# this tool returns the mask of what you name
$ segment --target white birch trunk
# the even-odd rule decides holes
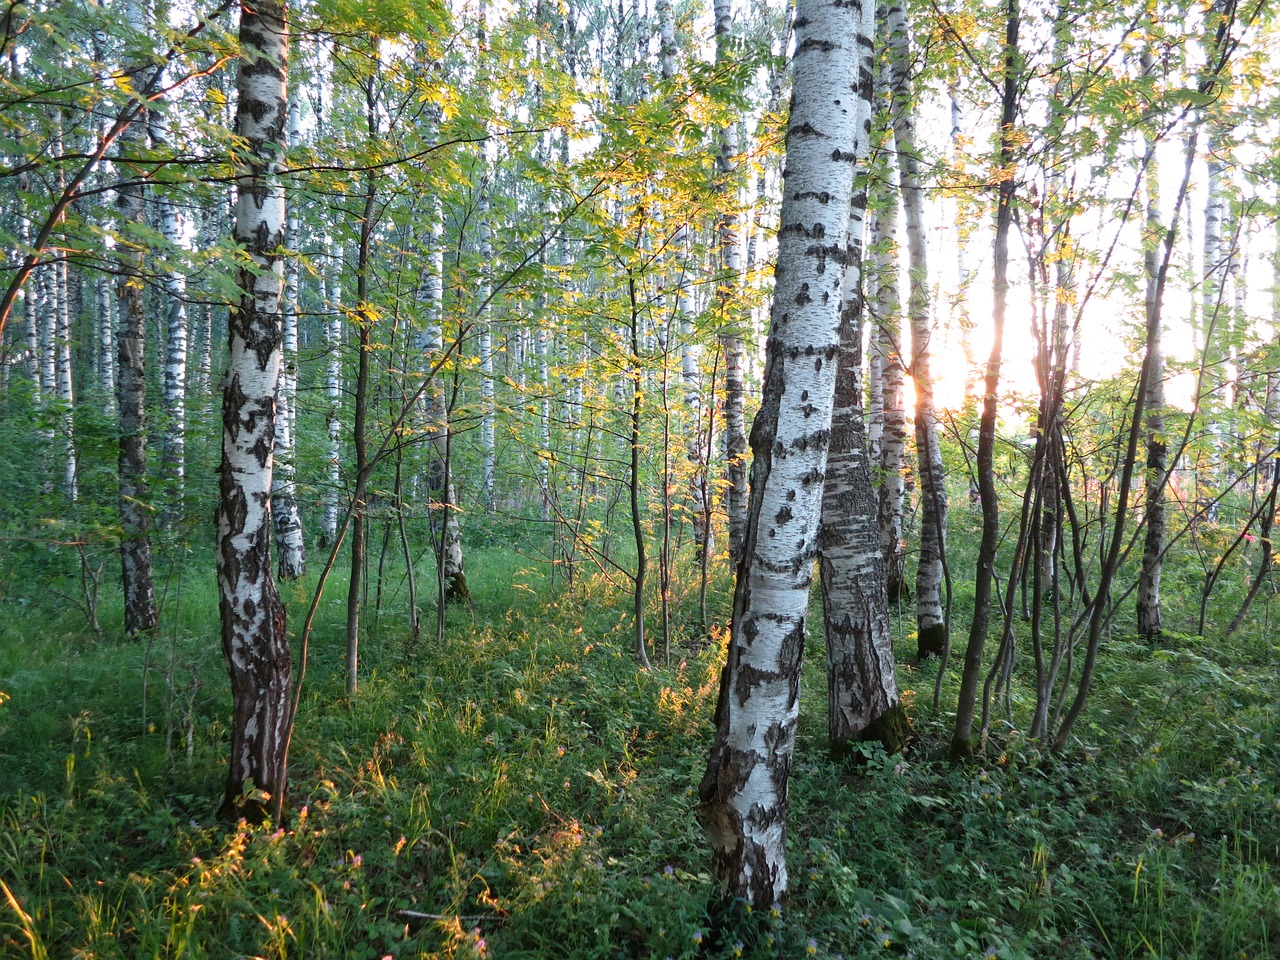
[[[716,737],[700,790],[701,813],[710,838],[716,875],[725,894],[765,908],[781,900],[788,887],[785,851],[788,787],[798,715],[800,670],[813,561],[815,557],[839,346],[839,310],[855,159],[867,136],[857,129],[858,68],[871,51],[856,42],[863,4],[828,0],[798,0],[793,95],[788,133],[787,171],[778,242],[778,262],[762,407],[752,431],[753,458],[750,506],[736,588],[730,644],[716,711]]]
[[[456,494],[452,478],[449,414],[444,392],[434,378],[433,369],[443,350],[443,282],[444,260],[443,237],[443,212],[438,198],[433,197],[428,200],[429,235],[426,246],[426,267],[418,294],[424,313],[424,329],[420,347],[424,375],[430,378],[423,391],[423,413],[428,440],[428,487],[433,534],[437,539],[438,582],[442,584],[444,601],[467,600],[470,596],[465,573]]]
[[[223,650],[230,674],[233,697],[230,762],[221,814],[226,818],[279,819],[285,786],[291,664],[284,609],[270,569],[271,499],[278,385],[282,357],[284,278],[285,192],[278,175],[285,151],[287,22],[282,0],[261,0],[242,9],[240,37],[244,52],[238,73],[236,132],[247,148],[238,170],[234,236],[253,265],[240,271],[241,300],[230,315],[228,370],[223,389],[223,426],[220,495],[217,513],[218,575]]]
[[[736,126],[731,124],[719,131],[720,146],[717,161],[720,195],[720,214],[716,228],[719,278],[716,291],[717,305],[722,331],[720,341],[725,360],[724,427],[726,485],[724,499],[728,522],[730,560],[736,563],[742,556],[747,518],[747,481],[748,449],[745,422],[745,397],[746,393],[744,343],[737,304],[741,273],[741,245],[738,233],[739,201],[736,176],[733,165],[739,149]],[[717,66],[728,65],[732,20],[732,0],[713,0]]]
[[[111,291],[110,282],[105,274],[100,274],[95,281],[97,336],[99,348],[99,357],[100,385],[105,405],[105,412],[109,415],[115,415],[115,379],[116,349],[115,338],[117,317],[116,308],[116,301]]]
[[[493,256],[487,183],[481,198],[479,214],[481,276],[477,294],[481,304],[478,318],[479,328],[479,356],[481,384],[481,420],[480,427],[483,463],[483,494],[485,510],[492,513],[496,505],[496,462],[494,356],[491,312],[488,301],[490,294],[488,268]],[[489,164],[486,150],[484,156],[484,165],[487,171]]]
[[[289,205],[284,243],[290,255],[285,266],[285,287],[282,308],[282,365],[279,384],[272,495],[272,509],[279,579],[296,580],[305,574],[305,554],[302,524],[296,490],[296,401],[299,342],[298,307],[300,292],[300,272],[298,250],[300,234],[299,204]],[[289,148],[295,148],[300,140],[300,110],[296,95],[289,102],[287,140]]]
[[[163,395],[166,410],[161,445],[161,480],[169,483],[168,502],[162,515],[164,524],[182,521],[185,490],[186,386],[189,335],[186,276],[178,263],[185,249],[178,207],[170,198],[163,197],[158,200],[159,230],[165,241],[168,266],[163,275],[165,298]],[[161,102],[150,112],[148,125],[153,145],[159,151],[166,151],[169,145],[167,118],[162,114],[169,106]]]
[[[327,358],[326,377],[326,394],[329,402],[326,417],[328,463],[327,468],[328,489],[326,498],[324,524],[324,539],[326,544],[332,544],[336,540],[342,502],[341,475],[342,351],[343,326],[341,272],[343,268],[343,260],[339,244],[332,242],[326,233],[325,246],[330,252],[331,271],[327,285],[325,344]]]
[[[65,258],[60,258],[56,265],[56,296],[57,302],[56,325],[56,378],[57,396],[60,408],[60,426],[64,451],[63,476],[63,490],[67,500],[73,503],[78,500],[78,460],[75,442],[74,419],[74,395],[72,353],[72,339],[69,265]]]
[[[915,390],[915,424],[921,500],[920,551],[916,587],[916,609],[919,658],[940,655],[947,642],[942,596],[947,513],[947,495],[934,401],[931,362],[932,321],[929,296],[923,189],[918,148],[915,137],[906,14],[900,0],[894,0],[887,8],[887,29],[891,76],[891,111],[906,229],[909,264],[908,315],[912,345],[911,373]]]
[[[908,593],[905,569],[905,539],[904,535],[907,457],[907,425],[902,347],[902,324],[896,239],[899,203],[896,172],[890,162],[881,163],[881,187],[872,250],[874,261],[876,326],[872,333],[873,353],[882,379],[878,390],[882,406],[882,432],[878,463],[881,481],[878,508],[880,547],[885,564],[888,599],[893,604]]]

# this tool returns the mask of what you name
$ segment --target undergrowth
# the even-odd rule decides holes
[[[406,643],[402,593],[392,589],[364,641],[362,686],[353,700],[342,695],[340,588],[322,608],[292,756],[290,811],[286,828],[216,824],[229,699],[218,648],[212,583],[185,578],[179,616],[149,644],[87,638],[70,611],[6,619],[0,656],[0,749],[6,773],[0,799],[0,955],[63,958],[545,958],[844,957],[1259,958],[1280,956],[1280,717],[1276,647],[1269,637],[1245,634],[1224,645],[1176,635],[1159,648],[1115,636],[1107,647],[1081,737],[1064,756],[1048,756],[1018,734],[1020,699],[981,761],[965,768],[942,759],[955,671],[945,678],[942,712],[930,706],[936,664],[901,666],[915,733],[907,754],[836,762],[825,756],[821,643],[811,636],[790,820],[791,897],[764,916],[718,905],[695,809],[718,678],[720,646],[682,638],[670,663],[642,673],[632,664],[626,602],[594,581],[566,594],[507,554],[471,554],[475,607],[450,610],[445,642]],[[289,590],[292,623],[299,623],[308,587]]]

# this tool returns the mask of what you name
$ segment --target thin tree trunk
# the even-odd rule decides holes
[[[188,321],[186,277],[179,263],[184,247],[178,206],[169,197],[162,197],[158,204],[160,231],[165,241],[166,257],[171,261],[163,276],[165,299],[163,392],[165,404],[165,416],[161,447],[161,481],[167,484],[165,508],[162,513],[162,524],[180,523],[184,515],[183,502],[185,496],[186,380],[188,357]],[[154,148],[163,152],[170,151],[166,105],[161,102],[148,116],[148,127]]]
[[[377,173],[371,170],[366,173],[363,211],[361,216],[356,268],[356,336],[357,370],[353,400],[352,445],[355,457],[355,474],[350,508],[351,560],[346,623],[346,695],[353,696],[357,688],[360,615],[363,601],[362,590],[367,576],[368,508],[369,483],[372,466],[369,456],[367,430],[368,412],[370,403],[372,343],[374,319],[369,310],[369,277],[377,200]],[[366,80],[366,120],[369,143],[375,143],[379,134],[378,109],[374,79]]]
[[[283,249],[285,226],[285,195],[278,176],[285,149],[287,13],[281,0],[261,0],[241,10],[240,42],[245,53],[239,69],[236,133],[247,144],[238,174],[235,238],[252,262],[237,277],[243,294],[230,316],[230,358],[223,394],[223,433],[220,496],[217,512],[218,576],[223,648],[230,675],[234,708],[231,729],[231,756],[221,814],[224,818],[280,816],[286,777],[291,657],[285,626],[285,611],[275,585],[270,562],[271,529],[270,502],[278,381],[282,358]]]
[[[437,540],[437,557],[443,602],[470,599],[464,567],[464,559],[448,452],[449,432],[449,411],[444,392],[435,380],[434,362],[443,349],[443,215],[438,199],[430,198],[429,203],[429,234],[427,242],[425,271],[418,295],[424,311],[424,330],[421,345],[424,375],[431,378],[423,392],[424,417],[428,440],[427,482],[432,531]]]
[[[762,406],[752,430],[753,463],[746,533],[735,591],[730,642],[717,705],[715,739],[700,790],[700,812],[711,842],[715,874],[725,895],[765,908],[781,900],[789,886],[785,854],[789,775],[794,750],[806,616],[819,521],[839,345],[839,296],[847,243],[854,163],[866,153],[867,131],[857,129],[854,111],[840,103],[861,89],[860,74],[869,69],[870,29],[861,3],[798,0],[793,95],[787,142],[787,172],[779,234],[778,263]]]
[[[747,517],[748,488],[747,483],[748,448],[745,424],[745,399],[746,393],[744,345],[736,302],[741,272],[741,246],[738,234],[738,194],[733,162],[738,150],[736,127],[731,123],[719,132],[720,147],[716,164],[720,187],[720,210],[716,230],[719,275],[717,281],[716,298],[723,331],[720,340],[725,359],[725,395],[724,399],[726,471],[725,506],[727,515],[730,559],[736,564],[742,557]],[[714,0],[714,25],[717,65],[723,68],[728,64],[732,22],[731,0]]]
[[[627,279],[630,299],[630,342],[629,377],[631,389],[631,405],[629,425],[629,439],[630,455],[628,485],[633,537],[636,549],[636,568],[633,585],[634,655],[641,668],[647,670],[651,668],[645,634],[645,609],[644,600],[648,563],[641,499],[641,431],[645,393],[641,380],[641,313],[634,273]]]
[[[1014,126],[1018,113],[1020,0],[1006,0],[1006,29],[1004,51],[1001,123],[999,136],[1001,169],[1010,172],[998,185],[995,244],[993,262],[993,339],[986,370],[977,456],[978,483],[982,508],[982,530],[975,577],[974,612],[964,658],[951,750],[953,759],[969,759],[973,752],[973,724],[984,649],[989,630],[992,593],[999,536],[999,509],[994,477],[994,455],[997,403],[1008,292],[1009,236],[1013,221],[1014,165]]]
[[[910,81],[911,59],[906,18],[902,3],[894,0],[887,7],[886,20],[891,82],[890,105],[905,220],[908,252],[908,318],[912,341],[911,374],[915,390],[915,430],[921,501],[920,546],[916,585],[917,657],[940,656],[949,643],[942,597],[947,514],[947,493],[934,404],[931,349],[932,327],[924,218],[923,186],[913,120],[913,94]]]
[[[120,426],[119,459],[120,508],[122,532],[121,550],[125,632],[130,635],[155,628],[158,616],[152,569],[149,519],[146,438],[145,324],[143,268],[146,250],[143,240],[128,233],[129,226],[140,228],[145,225],[145,184],[136,170],[121,169],[127,178],[117,190],[117,212],[123,228],[120,241],[118,290],[120,327],[116,339],[118,362],[116,381]],[[144,149],[142,124],[134,122],[120,137],[125,156],[139,156]],[[146,30],[147,23],[141,0],[129,0],[126,13],[137,30]]]
[[[328,405],[326,416],[328,464],[328,488],[326,498],[324,525],[324,544],[329,545],[336,541],[342,495],[341,484],[341,429],[343,380],[342,373],[342,335],[344,323],[342,279],[343,260],[340,243],[331,240],[326,232],[324,246],[330,253],[331,272],[327,280],[325,347],[327,355],[326,386]]]
[[[1156,641],[1162,634],[1160,592],[1166,531],[1165,486],[1168,478],[1164,407],[1164,366],[1161,337],[1162,321],[1156,311],[1160,263],[1158,238],[1160,234],[1158,167],[1153,154],[1153,144],[1148,143],[1147,152],[1152,156],[1147,169],[1147,211],[1144,235],[1144,270],[1146,282],[1145,309],[1149,333],[1148,342],[1151,370],[1146,386],[1146,418],[1147,440],[1146,469],[1144,477],[1146,526],[1142,563],[1137,591],[1136,607],[1138,635]],[[1152,54],[1145,47],[1141,59],[1144,74],[1153,67]]]

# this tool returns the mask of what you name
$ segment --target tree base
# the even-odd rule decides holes
[[[833,758],[841,760],[848,759],[859,760],[864,758],[864,754],[858,749],[858,745],[868,743],[879,743],[889,755],[901,752],[906,746],[911,737],[910,720],[905,708],[901,703],[896,703],[851,739],[832,740],[829,744],[829,751]]]
[[[923,661],[935,656],[941,657],[946,647],[947,641],[947,632],[945,624],[937,624],[919,630],[917,640],[917,660]]]
[[[464,571],[460,571],[446,578],[444,588],[444,602],[449,603],[470,603],[471,596]]]
[[[951,742],[949,753],[951,760],[957,762],[967,763],[972,761],[974,757],[974,745],[972,741],[966,738],[953,738]]]

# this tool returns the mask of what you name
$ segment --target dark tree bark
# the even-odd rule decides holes
[[[989,630],[994,570],[999,538],[998,498],[994,480],[994,443],[1005,318],[1008,295],[1009,235],[1012,227],[1015,184],[1013,177],[1014,147],[1012,138],[1017,115],[1020,72],[1018,68],[1019,0],[1006,0],[1006,27],[1000,144],[1001,168],[1007,172],[999,185],[993,265],[993,340],[987,363],[977,456],[977,472],[982,511],[982,529],[975,579],[974,612],[965,653],[951,751],[952,758],[966,759],[972,756],[974,717],[984,649]]]

